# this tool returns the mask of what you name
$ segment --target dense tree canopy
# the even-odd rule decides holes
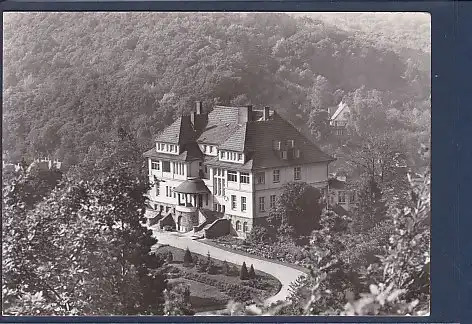
[[[93,155],[98,157],[104,152],[102,148],[118,128],[128,129],[142,148],[151,146],[153,136],[182,112],[192,109],[194,100],[203,100],[206,107],[214,103],[272,105],[300,128],[319,127],[317,122],[305,123],[312,112],[334,105],[344,98],[351,103],[359,114],[359,126],[363,120],[382,129],[386,119],[399,132],[405,132],[411,137],[427,135],[430,110],[430,75],[414,61],[408,61],[388,46],[371,46],[358,34],[335,28],[321,21],[284,14],[170,13],[68,13],[8,13],[5,18],[4,37],[4,121],[2,143],[11,160],[17,160],[26,154],[30,158],[46,154],[57,157],[69,164],[75,164]]]

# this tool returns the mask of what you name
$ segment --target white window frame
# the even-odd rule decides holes
[[[299,165],[298,167],[294,167],[294,180],[301,180],[301,168]]]
[[[276,195],[270,195],[270,202],[269,200],[270,206],[269,206],[270,208],[271,209],[275,208],[276,202]]]
[[[236,210],[237,208],[237,199],[236,195],[231,195],[231,208],[232,210]]]
[[[159,172],[160,168],[160,164],[159,161],[151,161],[151,169],[154,170],[158,170]]]
[[[261,212],[265,212],[265,197],[261,196],[263,197],[259,197],[259,211]]]
[[[259,172],[257,173],[256,174],[256,184],[265,184],[265,172]],[[262,180],[262,181],[259,180],[263,179]]]
[[[241,172],[240,175],[240,183],[249,184],[250,182],[250,177],[249,173],[243,172]]]
[[[237,172],[235,171],[228,170],[227,173],[227,178],[228,182],[238,182]]]
[[[247,210],[247,201],[246,197],[242,196],[241,199],[241,211],[244,212]]]
[[[273,183],[279,183],[280,181],[280,170],[278,169],[274,170],[273,171]]]

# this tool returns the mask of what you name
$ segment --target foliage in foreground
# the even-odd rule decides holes
[[[156,243],[149,230],[142,226],[144,219],[145,199],[143,195],[147,190],[147,184],[122,172],[116,171],[88,182],[66,181],[30,209],[25,202],[23,187],[29,178],[21,175],[3,188],[2,232],[3,236],[2,255],[2,296],[4,313],[12,315],[50,315],[163,314],[163,291],[166,285],[164,278],[160,273],[161,259],[150,254],[150,247]]]
[[[311,276],[301,277],[291,285],[291,294],[287,302],[267,307],[261,305],[245,308],[236,303],[229,303],[226,312],[232,315],[395,315],[414,315],[419,316],[429,314],[430,290],[429,272],[430,258],[430,174],[428,171],[423,177],[423,183],[413,183],[409,178],[411,186],[409,207],[401,209],[391,209],[386,216],[392,219],[395,228],[377,262],[372,263],[365,271],[353,272],[349,265],[338,258],[339,252],[346,248],[339,238],[339,232],[346,227],[349,220],[327,211],[323,214],[321,220],[321,229],[314,232],[313,241],[315,247],[312,252],[313,264]]]

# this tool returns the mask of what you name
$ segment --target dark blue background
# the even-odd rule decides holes
[[[96,2],[53,1],[47,2],[5,1],[0,4],[1,11],[40,11],[87,10],[114,11],[123,10],[188,11],[389,11],[415,11],[430,12],[432,20],[432,258],[431,269],[432,297],[431,317],[421,318],[328,317],[197,317],[193,318],[175,317],[99,317],[65,318],[54,317],[28,318],[2,318],[1,322],[60,322],[229,322],[341,322],[345,323],[366,322],[421,322],[425,323],[452,322],[472,323],[472,278],[472,211],[472,172],[472,61],[472,3],[447,1],[419,2],[392,2],[388,1],[368,2],[339,2],[319,1],[315,3],[303,1],[165,1],[148,2],[144,1]]]

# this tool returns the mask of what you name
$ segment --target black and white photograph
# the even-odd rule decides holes
[[[2,316],[245,316],[430,316],[431,15],[409,12],[3,12],[2,207]]]

